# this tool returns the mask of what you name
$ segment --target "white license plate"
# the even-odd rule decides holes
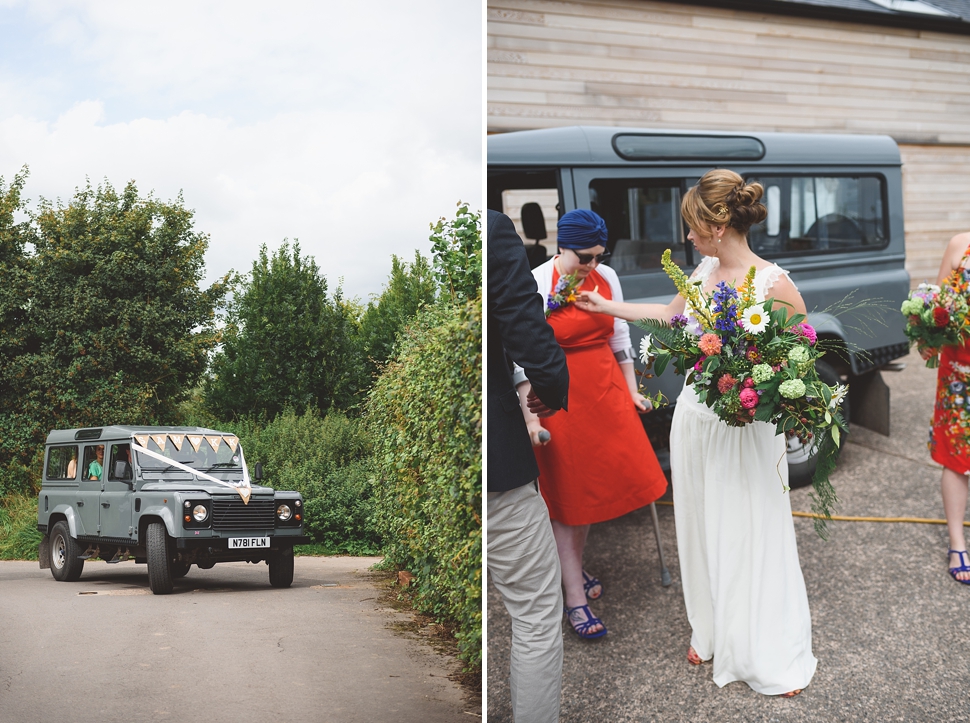
[[[228,538],[228,545],[229,549],[270,548],[270,537],[242,537],[240,538]]]

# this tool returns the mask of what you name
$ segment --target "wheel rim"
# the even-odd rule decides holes
[[[55,538],[52,544],[51,555],[51,565],[58,569],[62,569],[66,560],[66,542],[63,536],[59,534]]]

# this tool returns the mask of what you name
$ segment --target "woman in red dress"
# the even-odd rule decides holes
[[[599,264],[609,256],[606,250],[607,230],[604,220],[592,211],[579,208],[564,215],[557,226],[560,254],[534,270],[540,294],[547,299],[548,320],[566,355],[570,378],[568,409],[540,421],[524,404],[530,385],[523,374],[515,380],[540,469],[540,490],[548,506],[561,564],[567,614],[574,629],[583,638],[596,638],[607,633],[602,621],[591,613],[586,601],[598,599],[604,590],[599,581],[583,572],[582,557],[590,524],[614,519],[651,503],[664,494],[667,483],[638,415],[650,411],[650,402],[639,393],[633,365],[634,355],[626,322],[603,315],[586,313],[563,299],[563,304],[552,299],[561,279],[572,275],[577,280],[571,289],[597,289],[602,296],[623,301],[617,272]],[[539,438],[544,428],[549,432],[548,442]],[[559,296],[569,296],[568,289]]]
[[[949,532],[949,572],[954,579],[961,583],[970,585],[970,564],[963,525],[968,495],[968,475],[970,471],[970,377],[970,345],[966,344],[958,346],[945,346],[940,354],[936,402],[929,443],[932,458],[943,466],[941,485],[943,504]],[[938,285],[949,284],[964,291],[970,282],[970,233],[961,233],[951,239],[944,254],[938,278]],[[933,356],[937,350],[927,349],[922,352],[925,359]]]

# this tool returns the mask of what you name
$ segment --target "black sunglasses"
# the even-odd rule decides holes
[[[569,249],[571,251],[576,255],[580,265],[589,265],[594,259],[598,263],[602,263],[609,259],[612,254],[608,251],[595,255],[591,254],[587,254],[576,252],[575,250]]]

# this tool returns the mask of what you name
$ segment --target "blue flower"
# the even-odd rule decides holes
[[[949,388],[952,394],[960,394],[966,389],[966,385],[960,381],[954,381],[949,384]]]

